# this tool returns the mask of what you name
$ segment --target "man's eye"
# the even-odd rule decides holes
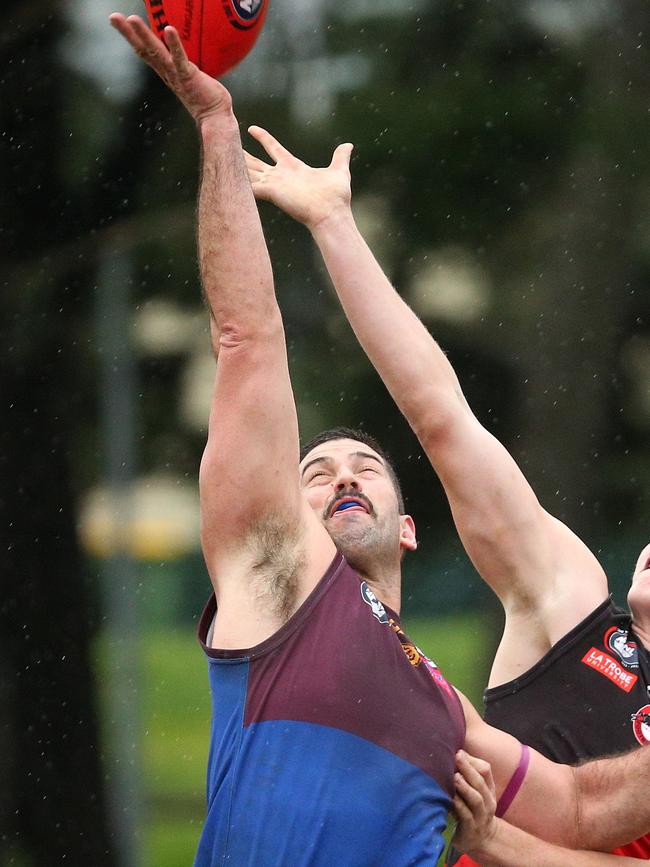
[[[311,476],[309,480],[311,482],[323,477],[327,475],[324,471],[318,471]]]
[[[366,467],[364,467],[359,471],[360,473],[369,472],[374,474],[378,474],[378,469],[374,467],[370,466]]]

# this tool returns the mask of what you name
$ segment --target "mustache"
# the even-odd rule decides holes
[[[334,511],[339,502],[347,498],[352,498],[360,502],[364,503],[367,508],[369,514],[373,517],[375,516],[375,510],[370,500],[362,493],[356,490],[350,488],[342,491],[338,491],[327,503],[323,513],[323,519],[329,518]]]

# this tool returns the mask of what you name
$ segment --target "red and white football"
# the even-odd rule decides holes
[[[251,50],[263,27],[269,0],[144,0],[152,30],[162,39],[165,26],[172,25],[178,30],[188,56],[201,70],[214,77],[221,76],[239,63]]]

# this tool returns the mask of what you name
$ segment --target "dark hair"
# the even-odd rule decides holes
[[[342,426],[325,430],[317,434],[304,444],[300,450],[300,462],[313,449],[326,442],[344,439],[350,439],[363,443],[375,451],[383,460],[393,484],[397,497],[400,515],[405,513],[404,501],[399,480],[391,460],[387,452],[382,448],[374,437],[365,431]]]

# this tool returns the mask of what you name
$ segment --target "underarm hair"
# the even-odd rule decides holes
[[[288,529],[286,525],[278,520],[266,519],[263,523],[256,525],[253,536],[255,549],[255,559],[252,566],[253,580],[256,586],[258,600],[262,603],[272,606],[273,610],[285,620],[293,613],[298,587],[298,576],[305,563],[305,554],[300,542],[300,535],[298,529]]]

